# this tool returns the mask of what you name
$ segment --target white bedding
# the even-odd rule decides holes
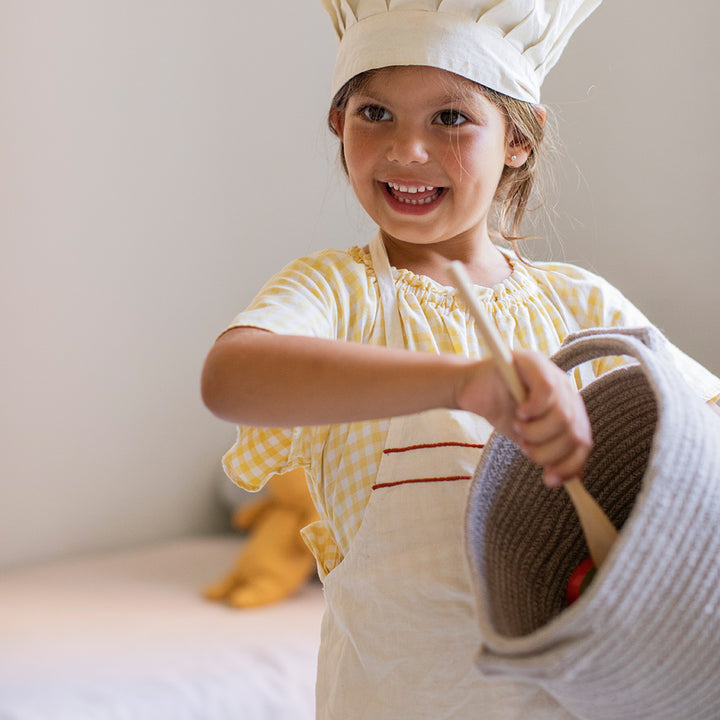
[[[201,588],[227,571],[240,549],[237,536],[190,539],[127,552],[98,555],[7,572],[0,579],[0,720],[309,720],[314,717],[314,681],[323,601],[320,583],[310,583],[298,596],[272,606],[251,610],[237,610],[201,599]]]

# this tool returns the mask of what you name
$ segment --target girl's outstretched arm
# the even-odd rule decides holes
[[[218,417],[237,424],[273,427],[286,427],[356,421],[416,413],[435,408],[461,409],[486,417],[496,428],[521,445],[528,456],[545,467],[548,484],[555,484],[581,474],[591,446],[590,427],[582,400],[566,374],[539,353],[519,351],[513,354],[520,375],[528,390],[528,399],[518,408],[492,359],[473,360],[450,354],[434,354],[301,336],[279,335],[253,328],[234,328],[223,335],[209,351],[202,374],[202,397],[209,409]]]
[[[233,328],[219,338],[208,354],[202,373],[202,394],[204,402],[213,413],[222,419],[239,424],[272,427],[286,427],[366,420],[413,413],[436,407],[451,407],[453,402],[454,380],[462,374],[469,361],[452,355],[440,355],[301,336],[277,335],[257,328]]]

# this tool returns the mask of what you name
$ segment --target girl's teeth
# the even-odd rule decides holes
[[[434,186],[429,186],[410,187],[393,183],[388,183],[392,189],[400,192],[409,193],[413,194],[419,192],[432,191],[435,189]]]
[[[403,202],[414,205],[419,205],[426,204],[430,202],[435,199],[435,196],[431,196],[423,199],[418,199],[400,200]]]
[[[395,192],[411,194],[430,192],[434,194],[421,198],[405,198],[394,195],[395,198],[401,202],[414,205],[420,205],[430,203],[438,197],[439,191],[433,186],[422,186],[410,187],[393,183],[387,183],[388,187]]]

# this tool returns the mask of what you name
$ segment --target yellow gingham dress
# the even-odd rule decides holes
[[[226,474],[238,485],[250,491],[259,490],[271,476],[301,466],[306,470],[310,489],[321,519],[303,530],[304,539],[316,557],[321,578],[338,565],[348,551],[361,522],[383,451],[389,420],[380,420],[288,429],[238,427],[237,441],[222,459]],[[385,345],[384,321],[379,304],[378,287],[369,254],[355,246],[346,251],[325,250],[293,262],[269,281],[247,309],[236,317],[230,327],[247,326],[262,328],[280,334],[303,335],[377,345]],[[625,327],[651,324],[618,290],[599,277],[570,264],[538,263],[528,266],[507,255],[513,271],[507,279],[493,288],[477,288],[480,302],[510,347],[530,349],[553,355],[569,332],[592,327]],[[393,269],[406,346],[411,349],[436,353],[458,353],[475,359],[488,354],[472,316],[454,290],[410,271]],[[689,384],[706,401],[720,396],[720,380],[670,344],[670,351]],[[623,362],[619,357],[595,361],[592,371],[596,376]]]

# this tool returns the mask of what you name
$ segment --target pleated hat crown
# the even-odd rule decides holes
[[[425,65],[450,71],[517,99],[534,103],[539,103],[541,85],[547,73],[559,58],[573,32],[599,4],[602,0],[321,0],[330,15],[340,41],[332,86],[334,95],[350,78],[364,71],[390,66]]]

